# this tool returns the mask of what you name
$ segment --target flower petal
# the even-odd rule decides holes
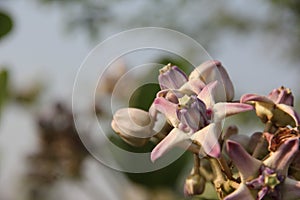
[[[215,94],[215,89],[217,86],[218,82],[217,81],[213,81],[215,82],[212,82],[206,85],[198,95],[198,98],[204,102],[207,108],[208,109],[212,109],[214,104],[215,104],[214,96]]]
[[[221,103],[216,103],[213,107],[213,120],[216,122],[220,121],[226,117],[229,116],[243,112],[251,110],[253,110],[253,106],[247,104],[241,103],[229,103],[219,102]]]
[[[205,86],[205,83],[199,79],[194,79],[190,80],[183,85],[182,86],[179,90],[180,91],[183,93],[190,95],[193,94],[193,93],[198,95]]]
[[[151,155],[151,161],[153,162],[156,160],[173,147],[189,139],[188,135],[179,129],[178,128],[174,128],[158,145],[152,150]]]
[[[274,103],[279,104],[284,104],[288,105],[293,106],[294,101],[294,97],[290,89],[282,86],[282,87],[275,89],[269,93],[268,98],[272,100]]]
[[[154,101],[155,108],[160,112],[163,113],[173,126],[176,127],[179,122],[176,111],[177,111],[177,104],[171,102],[162,97],[157,97]]]
[[[282,186],[282,190],[281,190],[283,195],[282,196],[282,200],[296,200],[300,199],[300,181],[297,181],[292,179],[288,177],[285,180],[284,184]]]
[[[296,154],[297,150],[298,152],[299,144],[299,139],[297,138],[293,138],[285,141],[277,150],[278,151],[273,152],[270,157],[263,162],[265,165],[271,168],[276,169],[276,171],[281,173],[281,174],[286,176],[287,175],[287,171],[292,160]]]
[[[239,187],[233,192],[224,198],[224,200],[255,200],[247,186],[245,184],[241,183]]]
[[[240,99],[241,104],[242,103],[246,103],[261,102],[267,103],[274,104],[274,102],[268,98],[268,97],[255,94],[247,94],[243,95]]]
[[[234,88],[229,76],[227,72],[223,66],[221,65],[216,66],[218,67],[219,71],[221,74],[222,78],[222,82],[221,82],[223,85],[226,93],[226,97],[227,101],[229,101],[233,100],[234,96]]]
[[[276,104],[276,108],[277,108],[288,114],[292,119],[293,121],[289,123],[287,120],[287,123],[286,121],[287,125],[292,125],[290,126],[295,127],[299,125],[300,121],[300,117],[297,112],[293,109],[294,108],[290,106],[285,104]],[[280,116],[281,120],[283,120],[282,117],[281,118]],[[293,122],[294,120],[294,124]],[[288,121],[288,118],[287,119]]]
[[[259,169],[262,163],[258,160],[249,155],[246,151],[239,143],[229,140],[227,140],[227,150],[228,154],[232,160],[235,165],[238,169],[241,175],[242,181],[247,181],[247,179],[256,175],[257,175]]]
[[[213,157],[219,157],[221,152],[220,147],[218,140],[218,137],[221,132],[220,127],[214,123],[212,123],[198,131],[191,136],[191,139],[195,141],[200,144],[203,148],[206,154]]]
[[[214,77],[216,72],[215,71],[216,66],[221,65],[221,62],[216,60],[208,60],[197,67],[190,73],[189,78],[190,79],[200,79],[207,83],[214,79]],[[207,81],[207,79],[209,79],[208,82]],[[216,80],[215,78],[214,80]]]
[[[216,99],[216,101],[230,101],[233,99],[234,95],[234,90],[233,85],[225,69],[222,65],[220,61],[212,60],[210,60],[203,63],[199,66],[193,70],[189,77],[189,80],[195,79],[199,79],[203,81],[207,84],[213,81],[217,81],[220,83],[217,88]]]

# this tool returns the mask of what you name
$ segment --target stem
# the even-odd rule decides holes
[[[228,179],[233,180],[234,180],[232,173],[223,155],[222,154],[220,158],[218,158],[219,165],[220,165],[223,172],[224,172]]]
[[[194,153],[194,169],[193,174],[200,174],[200,159],[198,155],[199,154]]]
[[[166,136],[164,133],[160,132],[157,133],[157,134],[152,137],[154,137],[158,139],[159,141],[163,140]]]
[[[214,182],[217,182],[222,183],[226,181],[224,177],[218,161],[217,159],[213,158],[209,158],[209,159],[214,176],[215,174],[215,178]]]
[[[209,158],[209,159],[214,176],[215,176],[213,182],[216,190],[220,199],[223,199],[224,195],[225,196],[222,190],[223,189],[222,187],[226,181],[225,177],[224,177],[218,161],[214,158]]]
[[[265,135],[262,135],[257,144],[252,154],[253,157],[255,158],[259,158],[261,156],[262,150],[266,149],[264,148],[266,144],[266,140],[264,136]],[[265,132],[270,132],[272,130],[273,124],[269,121],[268,121],[265,126],[264,131]]]
[[[206,167],[201,166],[200,169],[200,174],[204,177],[206,181],[213,181],[214,178],[212,173],[211,173],[206,169],[204,168]]]
[[[265,132],[270,132],[271,131],[273,126],[272,122],[268,121],[265,126],[264,131]]]

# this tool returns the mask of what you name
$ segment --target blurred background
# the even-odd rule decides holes
[[[84,0],[0,0],[0,200],[75,199],[183,199],[183,183],[190,170],[190,155],[184,155],[167,167],[157,171],[139,174],[123,173],[110,169],[94,159],[87,151],[79,139],[73,120],[74,116],[81,116],[88,122],[95,109],[100,120],[107,120],[108,125],[112,115],[105,108],[102,101],[110,96],[115,83],[128,69],[130,60],[123,60],[114,66],[115,71],[106,73],[97,93],[96,105],[90,105],[89,109],[72,114],[72,90],[77,71],[85,58],[92,48],[110,36],[129,29],[148,26],[169,28],[183,33],[191,37],[201,44],[213,58],[221,61],[226,68],[235,86],[237,100],[243,93],[257,93],[267,95],[272,89],[284,86],[292,89],[296,100],[296,106],[299,111],[299,102],[300,82],[298,78],[300,70],[299,62],[300,38],[300,2],[296,0],[256,0],[249,2],[235,0],[231,1],[167,0],[140,1],[136,0],[125,1],[117,0],[106,1]],[[139,89],[134,95],[130,105],[146,109],[158,89],[156,85]],[[243,128],[240,133],[246,134],[260,129],[261,124],[249,113],[232,118],[230,123],[239,122]],[[165,64],[171,61],[190,73],[191,67],[184,60],[164,55],[150,57],[155,62]],[[127,150],[136,151],[118,138],[110,128],[106,130],[111,133],[110,140]],[[142,79],[158,72],[132,77],[132,85]],[[204,196],[208,199],[215,199],[214,194],[208,189]],[[150,144],[138,151],[150,151],[154,146]],[[85,132],[92,132],[92,129],[86,128]],[[150,95],[146,102],[145,94]],[[122,101],[122,93],[118,98]]]

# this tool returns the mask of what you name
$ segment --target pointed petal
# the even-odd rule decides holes
[[[290,106],[285,104],[277,104],[276,107],[281,110],[288,114],[292,119],[293,119],[294,123],[290,122],[292,123],[287,125],[290,125],[294,127],[298,126],[300,122],[300,117],[297,112],[293,109],[294,108]]]
[[[221,83],[223,84],[226,94],[226,100],[228,101],[232,101],[234,97],[234,88],[231,80],[227,72],[223,66],[221,65],[219,65],[217,66],[222,77],[222,81]]]
[[[294,102],[294,97],[290,89],[282,86],[279,88],[275,89],[269,93],[268,98],[272,100],[275,104],[284,104],[288,105],[293,106]]]
[[[189,95],[193,94],[193,93],[198,95],[205,86],[205,83],[199,79],[194,79],[190,80],[183,85],[182,86],[179,90],[180,91],[184,93]]]
[[[216,104],[215,104],[213,108],[213,120],[217,122],[220,121],[226,117],[229,116],[240,113],[241,112],[250,111],[248,110],[253,110],[253,106],[247,104],[241,103],[227,103],[221,102]]]
[[[288,177],[285,180],[283,185],[282,186],[282,191],[281,189],[283,196],[282,194],[282,199],[285,200],[296,200],[300,199],[300,181],[297,181],[292,179]]]
[[[206,85],[198,95],[198,98],[204,102],[207,108],[208,109],[212,109],[214,104],[215,104],[214,95],[215,95],[215,91],[214,91],[218,84],[218,83],[219,82],[216,81],[212,82]]]
[[[287,171],[291,162],[296,154],[297,150],[298,152],[299,144],[299,139],[297,138],[293,138],[285,141],[277,150],[278,151],[273,152],[270,157],[263,162],[265,165],[271,168],[276,169],[277,172],[278,170],[281,174],[286,176],[287,175]]]
[[[260,167],[262,163],[258,160],[249,155],[241,145],[236,142],[229,140],[227,140],[227,150],[228,154],[232,160],[235,165],[238,169],[241,175],[242,180],[245,181],[250,177],[256,176]]]
[[[152,150],[151,155],[151,161],[153,162],[163,155],[165,153],[175,146],[189,139],[188,135],[179,129],[178,128],[174,128],[157,146]]]
[[[216,66],[221,65],[221,62],[216,60],[210,60],[203,63],[197,67],[190,73],[189,78],[190,79],[200,79],[207,83],[206,81],[208,81],[205,79],[209,79],[208,82],[210,82],[211,81],[213,77],[211,76],[215,75],[214,72]],[[214,80],[216,80],[215,78]]]
[[[163,113],[173,126],[176,127],[179,122],[178,118],[177,117],[176,108],[177,110],[177,104],[175,104],[169,101],[162,97],[157,97],[154,101],[155,107],[159,112]]]
[[[221,152],[220,147],[218,140],[218,136],[219,136],[221,132],[219,129],[220,127],[215,124],[216,123],[212,123],[198,131],[191,136],[191,139],[195,141],[200,144],[203,148],[206,154],[213,157],[219,157]]]
[[[241,183],[239,187],[232,193],[225,197],[224,200],[255,200],[255,199],[252,195],[249,189],[248,189],[246,185]]]
[[[217,91],[215,100],[218,102],[221,101],[230,101],[233,99],[234,93],[233,85],[229,77],[227,72],[223,66],[222,65],[220,61],[212,60],[210,60],[203,63],[199,66],[193,70],[189,77],[189,80],[195,79],[199,79],[206,83],[206,84],[211,82],[213,81],[217,81],[220,83],[216,89]]]
[[[268,98],[268,97],[255,94],[246,94],[244,95],[240,98],[240,102],[243,103],[249,103],[257,101],[258,102],[263,102],[267,103],[274,104],[274,102]]]

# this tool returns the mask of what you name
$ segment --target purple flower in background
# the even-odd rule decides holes
[[[283,87],[274,90],[267,96],[263,96],[255,94],[246,94],[242,96],[240,101],[243,103],[249,103],[254,104],[257,116],[261,119],[263,123],[272,122],[275,126],[280,127],[284,127],[288,125],[294,127],[299,126],[300,118],[296,111],[292,108],[293,102],[293,96],[289,89]]]
[[[264,196],[269,195],[273,197],[273,199],[281,199],[279,191],[276,187],[280,185],[284,180],[284,176],[277,173],[276,172],[275,170],[270,168],[263,165],[262,165],[260,169],[259,170],[259,176],[256,178],[250,181],[246,182],[246,184],[250,189],[259,191],[257,195],[257,199],[261,200]]]
[[[300,199],[300,182],[287,177],[288,169],[291,162],[298,151],[299,146],[299,142],[298,138],[292,138],[287,140],[278,148],[276,152],[271,152],[269,157],[263,161],[258,160],[249,155],[241,145],[235,142],[228,140],[227,143],[227,149],[229,156],[239,171],[242,181],[238,189],[237,189],[232,193],[226,196],[225,200],[233,200],[248,199],[246,200],[262,199],[267,195],[273,199],[292,200]]]
[[[282,86],[282,87],[275,89],[269,93],[268,98],[274,102],[276,104],[283,104],[291,106],[293,106],[294,102],[294,97],[290,89]]]

